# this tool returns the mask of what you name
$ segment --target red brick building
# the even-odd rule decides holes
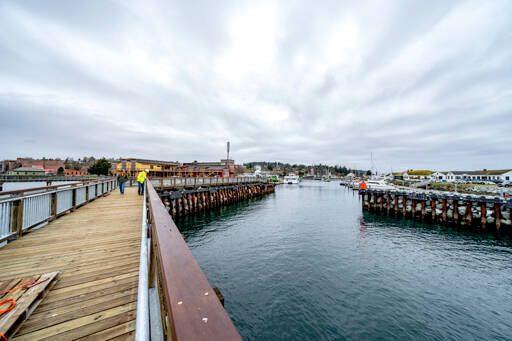
[[[17,158],[16,162],[19,164],[19,167],[35,167],[43,169],[47,172],[52,172],[57,173],[59,168],[65,169],[64,161],[60,160],[52,159],[43,159],[21,158]]]
[[[65,169],[64,174],[64,175],[69,176],[81,176],[86,175],[89,173],[85,170],[79,170]]]
[[[229,159],[229,164],[225,158],[219,162],[199,162],[183,163],[183,165],[175,169],[175,175],[183,177],[230,177],[235,176],[236,172],[235,169],[234,160]]]

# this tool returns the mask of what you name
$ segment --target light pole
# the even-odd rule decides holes
[[[227,141],[227,159],[226,163],[228,172],[228,177],[230,176],[229,167],[229,157],[230,147],[230,143],[231,142]]]

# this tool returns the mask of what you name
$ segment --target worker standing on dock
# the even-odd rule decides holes
[[[143,195],[144,193],[144,184],[146,179],[147,171],[148,170],[143,170],[143,171],[139,173],[137,180],[138,184],[138,193],[139,195]]]
[[[120,175],[118,175],[117,179],[120,191],[120,192],[123,196],[124,193],[124,190],[126,182],[128,181],[128,177],[126,174],[125,170],[123,169]]]

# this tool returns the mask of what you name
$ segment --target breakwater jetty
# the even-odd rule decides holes
[[[205,178],[151,179],[151,181],[157,191],[169,214],[174,218],[210,209],[227,205],[271,193],[275,192],[275,184],[259,178]]]
[[[360,189],[359,193],[361,197],[362,209],[383,214],[398,216],[425,221],[477,228],[488,231],[496,231],[502,233],[512,233],[512,222],[511,218],[512,200],[499,197],[470,195],[455,193],[432,191],[395,190]]]

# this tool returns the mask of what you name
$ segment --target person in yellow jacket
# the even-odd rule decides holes
[[[144,193],[144,186],[146,179],[147,174],[147,170],[143,170],[143,171],[139,173],[137,178],[138,186],[138,193],[139,195],[143,195]]]

